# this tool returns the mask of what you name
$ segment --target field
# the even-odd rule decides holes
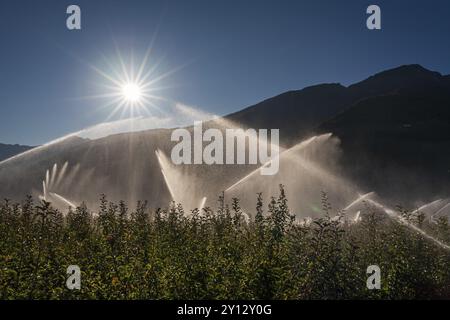
[[[368,204],[360,222],[354,223],[347,220],[344,212],[335,212],[324,193],[322,198],[323,212],[322,217],[308,222],[296,220],[288,208],[288,199],[282,186],[276,198],[263,199],[262,195],[255,196],[255,212],[249,213],[250,219],[241,211],[238,198],[229,202],[220,195],[216,208],[206,208],[185,213],[180,205],[173,204],[166,209],[150,210],[146,203],[138,203],[132,211],[123,202],[116,204],[108,202],[104,195],[101,199],[101,206],[92,211],[83,205],[64,214],[43,201],[38,203],[29,197],[20,204],[4,201],[0,206],[0,299],[432,299],[450,299],[450,251],[409,228],[382,214]],[[446,244],[450,244],[450,228],[446,219],[442,218],[436,223],[427,222],[422,214],[412,214],[400,208],[398,214],[419,228]],[[381,290],[369,290],[365,284],[369,275],[365,272],[370,265],[378,265],[381,270]],[[66,289],[68,265],[78,265],[81,270],[81,290]]]

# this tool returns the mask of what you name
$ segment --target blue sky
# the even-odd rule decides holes
[[[92,125],[103,122],[112,111],[98,107],[106,102],[95,99],[79,99],[84,96],[103,93],[99,89],[99,76],[89,65],[105,68],[103,57],[114,60],[116,45],[126,58],[132,50],[136,57],[143,56],[152,38],[156,34],[150,63],[161,60],[158,70],[161,74],[177,69],[161,82],[161,96],[220,115],[235,111],[282,92],[324,82],[339,82],[345,85],[361,80],[376,72],[403,64],[418,63],[427,68],[446,74],[450,73],[450,2],[445,0],[425,1],[409,1],[317,0],[313,1],[261,0],[192,0],[188,1],[114,0],[26,0],[2,0],[0,4],[0,142],[37,145]],[[366,9],[369,4],[378,4],[382,11],[382,31],[370,31],[365,28]],[[66,7],[71,4],[78,4],[82,11],[82,31],[69,31],[66,27]]]

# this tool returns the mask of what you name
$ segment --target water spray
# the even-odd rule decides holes
[[[407,221],[396,213],[395,211],[373,200],[367,198],[367,202],[369,202],[383,211],[389,216],[404,225],[423,236],[425,238],[433,242],[442,248],[448,250],[450,250],[450,246],[445,244],[444,243],[429,235],[425,232],[416,226]]]
[[[288,149],[286,149],[281,152],[276,156],[279,160],[283,156],[285,156],[290,153],[294,151],[298,151],[302,150],[308,146],[314,141],[318,139],[323,138],[327,139],[331,137],[331,133],[327,133],[329,134],[324,134],[319,136],[315,136],[303,141],[296,145]],[[262,168],[267,167],[272,163],[273,159],[268,161],[253,171],[248,174],[232,185],[225,190],[225,192],[228,192],[243,183],[256,174],[259,173]]]

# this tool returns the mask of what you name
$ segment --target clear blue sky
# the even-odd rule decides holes
[[[138,55],[143,53],[158,28],[153,57],[164,59],[160,69],[165,71],[184,66],[164,81],[170,88],[161,93],[171,99],[195,106],[216,114],[227,114],[282,92],[324,82],[339,82],[346,85],[363,79],[376,72],[403,64],[418,63],[428,68],[446,74],[450,73],[450,2],[446,0],[422,1],[400,0],[390,1],[338,0],[290,1],[276,0],[192,0],[188,1],[116,0],[1,0],[0,8],[0,142],[36,145],[105,120],[109,111],[97,108],[98,100],[73,99],[94,93],[92,87],[98,77],[87,64],[100,65],[102,56],[114,56],[114,41],[125,51],[132,50]],[[378,4],[382,11],[382,31],[370,31],[365,28],[366,9],[369,4]],[[82,9],[82,30],[73,32],[66,29],[66,6],[77,3]]]

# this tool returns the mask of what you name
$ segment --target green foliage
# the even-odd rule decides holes
[[[201,212],[197,209],[186,215],[181,206],[173,203],[166,209],[150,210],[146,202],[139,202],[134,210],[130,210],[125,203],[111,203],[102,195],[98,212],[91,212],[84,204],[64,215],[46,202],[34,203],[30,196],[21,204],[14,204],[6,200],[0,205],[0,299],[353,299],[411,299],[450,298],[450,252],[392,219],[384,217],[368,206],[361,222],[356,224],[348,223],[343,212],[334,213],[325,193],[322,198],[323,215],[309,223],[298,222],[288,209],[288,199],[281,185],[279,197],[271,199],[266,209],[262,195],[258,193],[256,211],[251,218],[241,210],[238,199],[231,199],[231,206],[227,203],[224,194],[219,197],[217,209],[205,208]],[[400,209],[400,214],[407,220],[447,244],[450,240],[450,228],[447,220],[442,218],[434,225],[422,217]],[[81,290],[68,290],[65,285],[68,265],[79,265],[82,272]],[[382,271],[382,290],[366,289],[367,266],[379,265]]]

